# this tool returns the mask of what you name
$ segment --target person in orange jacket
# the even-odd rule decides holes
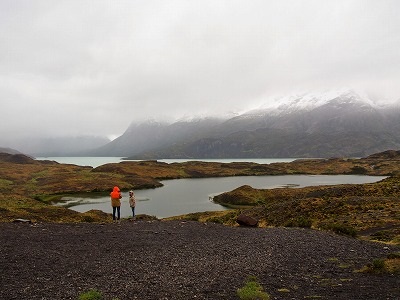
[[[117,186],[115,186],[110,194],[111,200],[111,204],[113,211],[113,219],[114,223],[116,221],[120,222],[120,212],[121,200],[120,200],[122,197],[120,190]],[[116,211],[117,213],[117,219],[116,216]]]

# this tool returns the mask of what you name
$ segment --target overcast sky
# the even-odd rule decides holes
[[[374,0],[279,0],[273,1],[197,0],[128,0],[56,0],[0,0],[0,137],[11,136],[95,135],[114,137],[123,133],[132,121],[243,111],[264,104],[272,96],[292,93],[301,90],[334,89],[345,86],[364,90],[372,95],[390,99],[400,99],[400,1]]]

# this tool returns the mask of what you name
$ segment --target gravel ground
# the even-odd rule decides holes
[[[0,252],[1,280],[0,299],[77,299],[80,294],[93,288],[101,291],[105,299],[237,299],[236,290],[243,286],[245,279],[250,275],[256,276],[266,292],[274,299],[400,299],[400,276],[378,275],[354,272],[369,263],[399,249],[376,243],[372,243],[319,231],[295,228],[235,228],[209,223],[170,221],[124,221],[120,224],[36,224],[0,223]]]

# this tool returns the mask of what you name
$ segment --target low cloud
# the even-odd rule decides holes
[[[3,113],[0,137],[48,136],[61,135],[86,135],[115,136],[123,133],[132,121],[140,121],[151,118],[178,118],[185,115],[213,114],[240,111],[261,105],[273,95],[291,93],[300,90],[331,89],[347,87],[363,90],[379,99],[400,99],[400,41],[399,36],[400,20],[397,15],[400,5],[398,1],[341,0],[337,1],[223,1],[100,1],[17,1],[7,0],[0,3],[0,87],[0,106]]]

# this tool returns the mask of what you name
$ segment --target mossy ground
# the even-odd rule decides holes
[[[238,214],[244,211],[260,220],[259,226],[284,226],[307,227],[330,230],[388,243],[400,244],[400,156],[396,151],[392,156],[378,155],[361,159],[312,159],[298,160],[291,163],[276,163],[265,165],[245,162],[241,163],[193,162],[167,164],[155,161],[127,162],[107,164],[96,168],[78,166],[47,161],[37,161],[23,157],[3,154],[0,158],[0,222],[8,222],[18,218],[28,219],[34,222],[110,222],[109,214],[99,211],[91,211],[83,214],[48,204],[65,194],[78,193],[109,192],[114,185],[118,185],[122,190],[160,187],[162,179],[258,175],[304,174],[354,174],[383,175],[391,176],[380,182],[372,184],[311,187],[295,189],[285,188],[266,190],[254,189],[249,186],[244,186],[214,198],[216,202],[235,208],[227,211],[199,213],[176,217],[178,218],[235,225]]]
[[[388,243],[399,244],[400,238],[400,190],[396,187],[400,186],[400,176],[394,176],[379,182],[371,184],[310,187],[295,189],[283,189],[261,190],[244,186],[216,197],[214,201],[221,204],[239,203],[246,204],[244,200],[249,199],[247,204],[254,205],[251,209],[241,210],[262,221],[263,226],[307,227],[311,228],[329,230],[340,233]]]

